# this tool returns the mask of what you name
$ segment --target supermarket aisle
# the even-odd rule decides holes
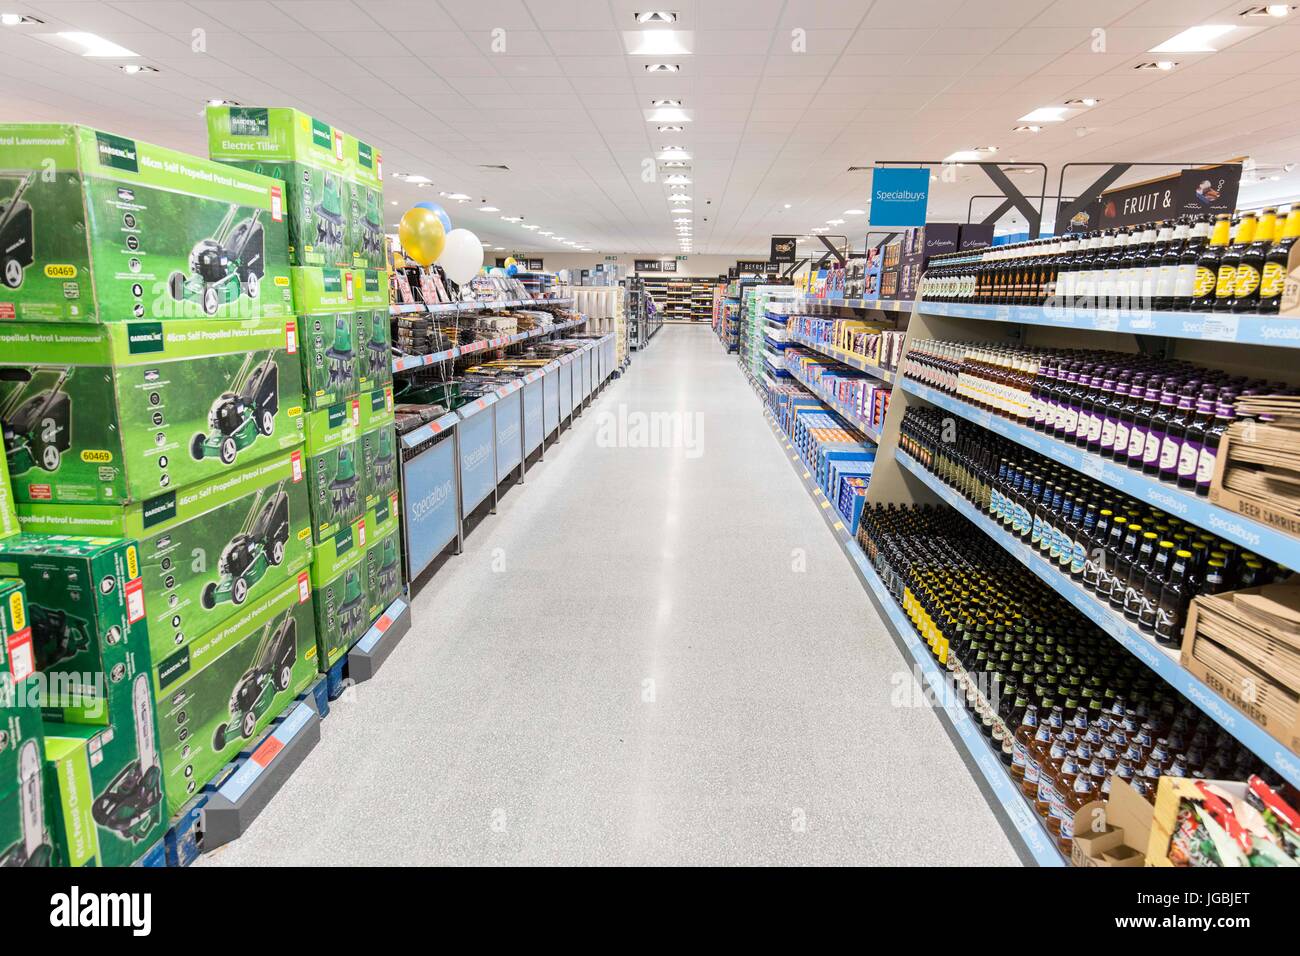
[[[668,325],[535,470],[468,539],[465,554],[450,561],[415,601],[415,626],[378,677],[335,706],[315,751],[243,839],[206,859],[223,864],[559,863],[670,864],[1013,864],[1016,855],[935,717],[910,690],[905,664],[760,413],[757,399],[708,329]],[[642,413],[678,415],[679,447],[643,447]]]

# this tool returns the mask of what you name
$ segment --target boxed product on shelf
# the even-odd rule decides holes
[[[20,519],[28,532],[133,538],[138,542],[152,657],[156,661],[211,630],[245,604],[294,577],[311,561],[312,542],[307,473],[303,450],[299,447],[227,474],[125,506],[23,504]]]
[[[147,669],[134,673],[123,689],[123,706],[116,707],[110,727],[47,723],[45,743],[46,773],[46,805],[59,866],[129,866],[150,849],[164,836],[168,817],[164,803],[157,714]]]
[[[386,262],[382,188],[355,181],[348,184],[350,207],[348,211],[346,241],[347,251],[352,265],[372,269],[384,269]]]
[[[1269,414],[1266,420],[1236,421],[1228,427],[1221,438],[1209,489],[1209,498],[1214,504],[1300,538],[1300,457],[1296,451],[1300,434],[1300,406],[1294,396],[1247,396],[1237,399],[1236,410],[1239,415]]]
[[[357,518],[318,545],[310,573],[315,613],[315,626],[319,669],[323,672],[337,662],[366,630],[370,622],[367,618],[369,603],[366,579],[366,556],[369,539],[370,523],[365,516]]]
[[[385,529],[378,532],[367,548],[364,568],[368,601],[366,627],[367,629],[402,592],[401,539],[395,511],[393,520],[389,521]]]
[[[385,306],[357,313],[357,363],[360,391],[372,391],[392,385],[392,354],[390,330],[391,326],[389,309]]]
[[[0,411],[6,435],[8,465],[16,501],[113,504],[136,501],[224,473],[299,444],[302,439],[302,386],[296,319],[289,317],[246,321],[188,320],[72,326],[25,323],[0,327]]]
[[[170,814],[174,814],[265,728],[311,683],[317,673],[314,615],[309,581],[305,570],[296,579],[282,581],[276,589],[242,605],[239,613],[169,657],[159,660],[153,671],[153,688],[161,717],[161,749],[164,784]]]
[[[312,410],[327,408],[359,392],[358,350],[363,347],[357,340],[362,329],[358,327],[356,312],[334,312],[300,315],[300,353],[307,407]],[[366,322],[365,331],[370,331]]]
[[[48,866],[57,861],[46,809],[47,787],[45,776],[44,738],[40,709],[39,683],[31,676],[15,680],[11,671],[6,640],[0,640],[0,867]],[[25,624],[13,618],[14,594],[18,595],[16,607],[21,610],[21,582],[7,581],[1,586],[5,595],[0,611],[5,638],[10,639],[24,631]]]
[[[281,317],[291,312],[283,187],[270,178],[84,126],[49,124],[0,124],[0,209],[4,209],[5,244],[0,256],[0,319],[34,322],[113,323],[144,319]]]
[[[1202,595],[1192,601],[1183,634],[1181,662],[1186,669],[1295,753],[1300,754],[1300,584],[1279,583],[1216,595]]]
[[[46,678],[44,713],[47,720],[106,725],[131,708],[127,696],[133,676],[149,669],[149,641],[138,547],[134,541],[108,538],[23,533],[0,542],[0,573],[24,581],[34,667]]]
[[[362,433],[360,437],[361,455],[364,468],[364,508],[370,508],[397,492],[399,480],[395,430],[393,422],[385,422]]]
[[[1274,789],[1258,776],[1251,776],[1246,782],[1167,777],[1161,777],[1151,818],[1150,834],[1145,854],[1145,864],[1156,867],[1235,867],[1300,868],[1300,802],[1295,788]]]

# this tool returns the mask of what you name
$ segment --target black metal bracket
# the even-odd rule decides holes
[[[824,266],[832,254],[840,265],[846,265],[846,256],[827,240],[829,239],[823,234],[818,233],[817,237],[829,252],[824,254],[818,264],[818,270]],[[837,236],[834,238],[843,238],[846,249],[848,245],[848,236]]]

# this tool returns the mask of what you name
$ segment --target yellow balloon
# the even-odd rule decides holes
[[[508,257],[504,260],[504,266],[508,267],[512,265],[518,265],[517,260],[512,256]]]
[[[412,259],[420,265],[426,267],[438,259],[444,248],[446,236],[444,228],[438,217],[428,209],[415,207],[408,210],[403,216],[399,224],[399,240],[408,257]]]

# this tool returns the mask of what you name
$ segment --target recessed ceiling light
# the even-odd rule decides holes
[[[998,151],[998,147],[994,145],[987,145],[985,146],[977,146],[974,148],[976,152],[985,153],[995,153]]]
[[[649,29],[646,30],[622,31],[622,38],[627,54],[633,56],[667,56],[688,55],[692,54],[693,32],[668,29]]]
[[[140,64],[121,64],[118,68],[128,75],[133,75],[145,73],[156,73],[161,72],[156,68],[151,66]]]
[[[478,207],[477,211],[487,213],[500,211],[498,207],[487,205]]]
[[[207,100],[207,105],[215,107],[226,106],[241,106],[239,102],[233,100],[218,98],[211,98]]]
[[[1013,132],[1024,132],[1037,133],[1041,131],[1041,127],[1037,125],[1022,125],[1013,127]]]
[[[54,35],[83,48],[82,56],[89,57],[104,57],[117,58],[138,57],[138,54],[113,42],[92,33],[84,32],[59,32]]]
[[[554,241],[563,242],[565,241],[565,237],[553,236]]]
[[[466,201],[472,198],[468,195],[463,193],[452,193],[446,196],[451,200],[460,201]]]
[[[678,125],[665,125],[657,127],[657,131],[662,132],[684,132],[685,127]]]
[[[666,168],[689,168],[689,163],[681,161],[668,161],[661,164]]]
[[[505,247],[499,246],[495,246],[493,251],[503,251]]]
[[[536,230],[540,228],[537,224],[526,224],[521,227],[528,230]]]
[[[792,204],[788,203],[785,203],[783,208],[787,209],[792,208]]]
[[[550,231],[539,232],[539,235],[549,237],[554,235],[554,233]]]
[[[846,221],[843,219],[830,219],[826,221],[828,225],[839,225],[844,223]]]
[[[692,183],[692,180],[684,175],[678,174],[674,174],[664,179],[664,183],[669,186],[688,185]]]
[[[491,246],[492,245],[488,242],[481,242],[481,245],[485,248],[490,248]]]
[[[1101,100],[1091,97],[1077,98],[1065,100],[1066,106],[1081,106],[1090,108],[1096,106]]]
[[[390,205],[396,206],[399,203],[395,200],[391,200],[393,201],[390,201]]]
[[[676,22],[678,18],[677,12],[661,11],[650,11],[648,12],[638,12],[634,14],[635,19],[637,23],[667,23]]]
[[[427,184],[433,181],[423,175],[413,174],[396,173],[395,176],[409,183],[422,184]]]
[[[829,231],[828,227],[822,226],[812,227],[809,232],[818,233],[825,232]]]
[[[692,222],[692,219],[688,217],[682,217],[674,220],[674,222],[679,224]]]
[[[687,203],[691,202],[692,197],[681,194],[674,194],[669,197],[669,202],[683,203]]]
[[[843,215],[848,216],[858,216],[866,214],[864,210],[855,208],[844,211]]]
[[[652,101],[652,107],[667,107],[680,108],[682,105],[682,101],[677,99],[656,99]]]
[[[942,162],[949,163],[978,162],[981,157],[975,150],[957,150],[943,158]],[[931,178],[932,181],[937,178],[932,173]]]
[[[1064,120],[1065,114],[1069,112],[1068,108],[1063,106],[1051,106],[1038,108],[1019,118],[1020,123],[1060,122]]]
[[[1216,52],[1216,48],[1210,45],[1210,42],[1236,29],[1235,25],[1215,24],[1204,24],[1188,28],[1149,50],[1148,52],[1167,53],[1187,53]]]
[[[20,14],[8,13],[0,14],[0,25],[7,26],[34,25],[44,24],[44,21],[37,18]]]
[[[523,217],[513,216],[504,216],[500,217],[503,221],[515,223],[523,221]]]
[[[680,65],[676,64],[661,63],[645,64],[645,71],[653,73],[675,73],[680,71]]]

